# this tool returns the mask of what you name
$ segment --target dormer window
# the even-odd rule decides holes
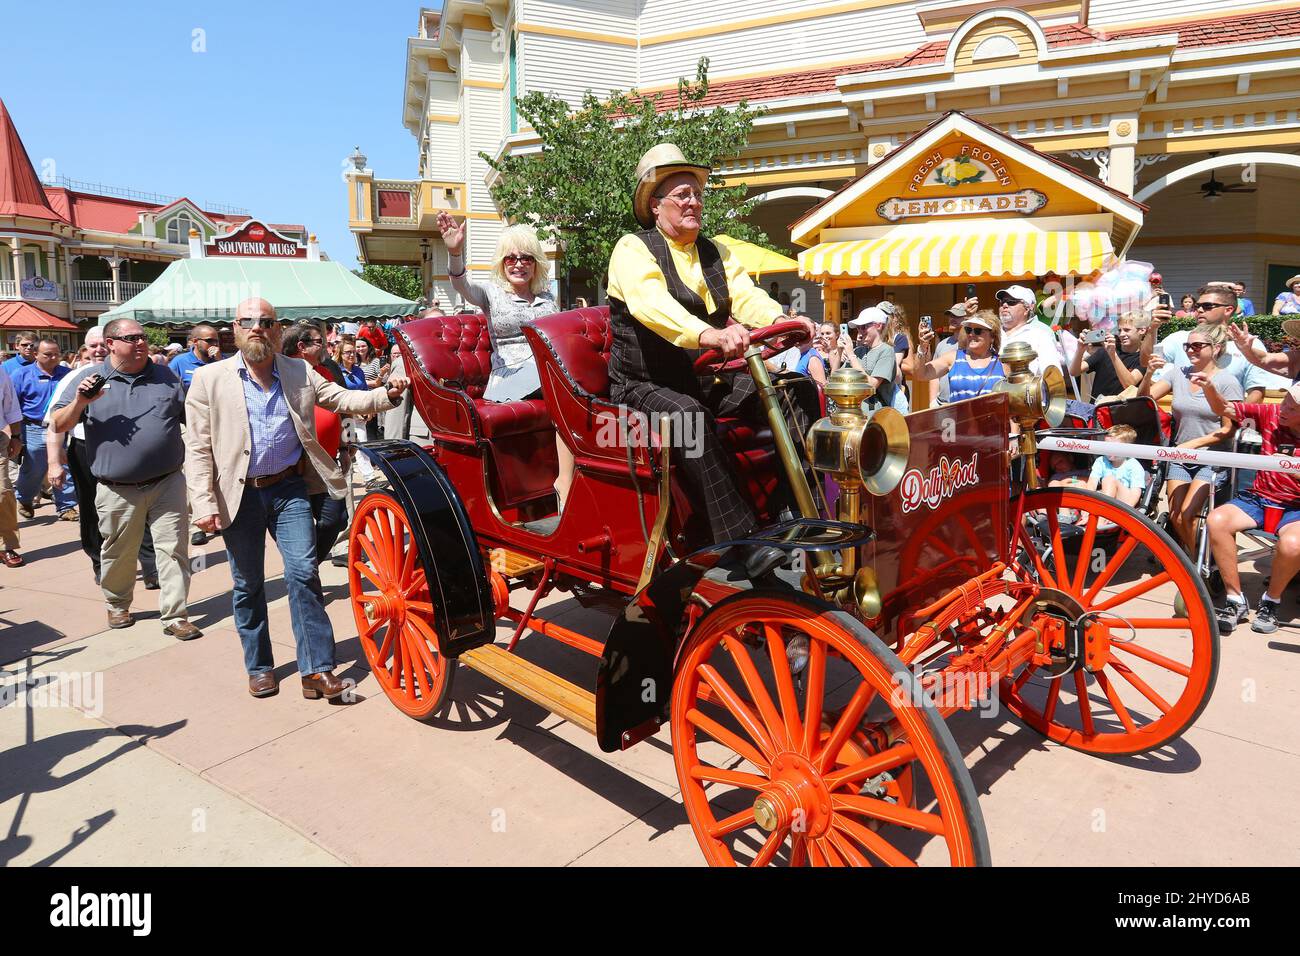
[[[995,34],[982,40],[972,53],[972,62],[976,62],[1014,57],[1019,56],[1019,47],[1013,38],[1004,34]]]
[[[174,217],[168,222],[166,234],[167,242],[173,244],[186,244],[188,240],[190,230],[195,227],[193,220],[187,215],[183,213]]]

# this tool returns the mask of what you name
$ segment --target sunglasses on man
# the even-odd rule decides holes
[[[1195,304],[1196,311],[1208,311],[1219,308],[1235,308],[1235,304],[1206,301],[1202,301]]]
[[[127,342],[131,344],[137,344],[141,342],[147,341],[147,335],[143,333],[135,333],[131,334],[125,334],[105,337],[106,342],[115,340]]]
[[[278,320],[271,318],[240,318],[238,321],[239,326],[247,331],[255,328],[266,329],[273,329],[276,325]]]

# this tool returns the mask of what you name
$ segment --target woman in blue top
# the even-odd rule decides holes
[[[932,345],[935,337],[933,329],[921,329],[916,353],[917,357],[915,377],[920,380],[932,380],[947,377],[949,392],[948,402],[956,402],[990,392],[1005,375],[998,353],[1000,324],[992,312],[985,310],[962,320],[957,340],[957,349],[931,359]]]
[[[336,348],[335,360],[342,371],[345,385],[348,389],[366,390],[368,387],[365,376],[365,368],[356,361],[356,353],[355,342],[344,339]]]

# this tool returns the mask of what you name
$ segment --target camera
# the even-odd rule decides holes
[[[1082,341],[1087,344],[1100,344],[1104,342],[1107,334],[1104,330],[1098,329],[1090,329],[1082,334]]]

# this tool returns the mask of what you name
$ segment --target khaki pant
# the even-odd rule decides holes
[[[146,524],[153,538],[160,589],[160,616],[164,626],[186,619],[188,587],[190,574],[187,533],[189,516],[186,483],[182,472],[178,471],[157,483],[143,487],[111,487],[101,482],[96,490],[96,506],[103,543],[101,554],[101,588],[111,610],[129,610],[133,596],[136,564]]]
[[[9,460],[3,456],[3,449],[8,439],[0,439],[0,546],[5,550],[15,550],[19,547],[18,520],[17,506],[10,473]]]

